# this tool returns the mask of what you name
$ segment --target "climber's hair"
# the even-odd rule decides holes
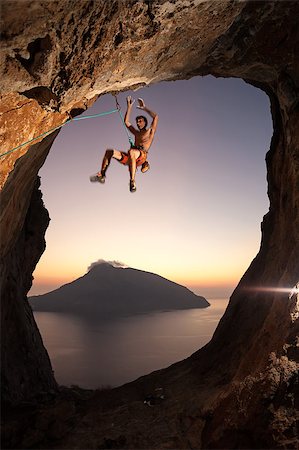
[[[142,115],[140,115],[136,117],[136,123],[138,119],[142,118],[143,119],[145,123],[145,127],[147,127],[148,123],[148,121],[146,117]]]

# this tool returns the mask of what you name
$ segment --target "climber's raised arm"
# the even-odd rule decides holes
[[[152,121],[151,128],[154,133],[155,133],[158,122],[158,114],[155,112],[154,112],[147,107],[146,107],[143,99],[139,98],[138,100],[139,106],[136,107],[146,112],[151,116],[153,120]]]
[[[137,131],[131,123],[130,121],[130,117],[132,109],[132,106],[135,101],[136,100],[133,100],[131,96],[128,96],[127,99],[127,108],[124,119],[125,125],[134,135]]]

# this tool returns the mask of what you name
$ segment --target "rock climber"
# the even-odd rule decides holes
[[[127,96],[127,108],[124,120],[125,124],[128,129],[134,136],[134,142],[128,152],[125,152],[114,149],[107,149],[104,156],[101,169],[97,174],[90,177],[90,181],[95,182],[105,183],[106,173],[112,158],[117,159],[120,163],[129,167],[130,179],[129,188],[132,193],[136,191],[135,175],[137,166],[141,166],[141,170],[144,174],[150,167],[147,159],[147,155],[156,131],[158,120],[158,115],[145,106],[144,100],[140,98],[138,100],[139,105],[136,107],[150,115],[152,119],[152,122],[149,128],[147,128],[148,122],[146,117],[142,115],[136,117],[137,130],[130,122],[130,117],[134,101],[131,96]]]

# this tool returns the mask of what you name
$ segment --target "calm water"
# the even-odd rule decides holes
[[[211,304],[210,308],[156,313],[127,317],[108,322],[91,321],[81,317],[63,314],[43,312],[35,312],[34,314],[52,363],[56,378],[59,384],[68,385],[74,384],[87,388],[97,388],[108,385],[117,386],[130,381],[158,369],[162,368],[187,357],[204,345],[210,340],[217,325],[225,310],[229,299],[208,299]]]

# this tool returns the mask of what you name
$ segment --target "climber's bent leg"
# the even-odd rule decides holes
[[[101,171],[98,173],[102,175],[102,176],[106,176],[106,172],[110,164],[112,158],[116,159],[120,161],[122,158],[122,152],[119,151],[114,149],[107,149],[104,156],[102,164]]]
[[[121,160],[122,156],[122,152],[119,151],[114,149],[107,149],[103,158],[102,164],[101,171],[97,173],[97,174],[90,177],[90,181],[95,182],[99,182],[104,183],[105,181],[106,176],[106,172],[110,164],[112,158],[114,158],[118,160]]]

